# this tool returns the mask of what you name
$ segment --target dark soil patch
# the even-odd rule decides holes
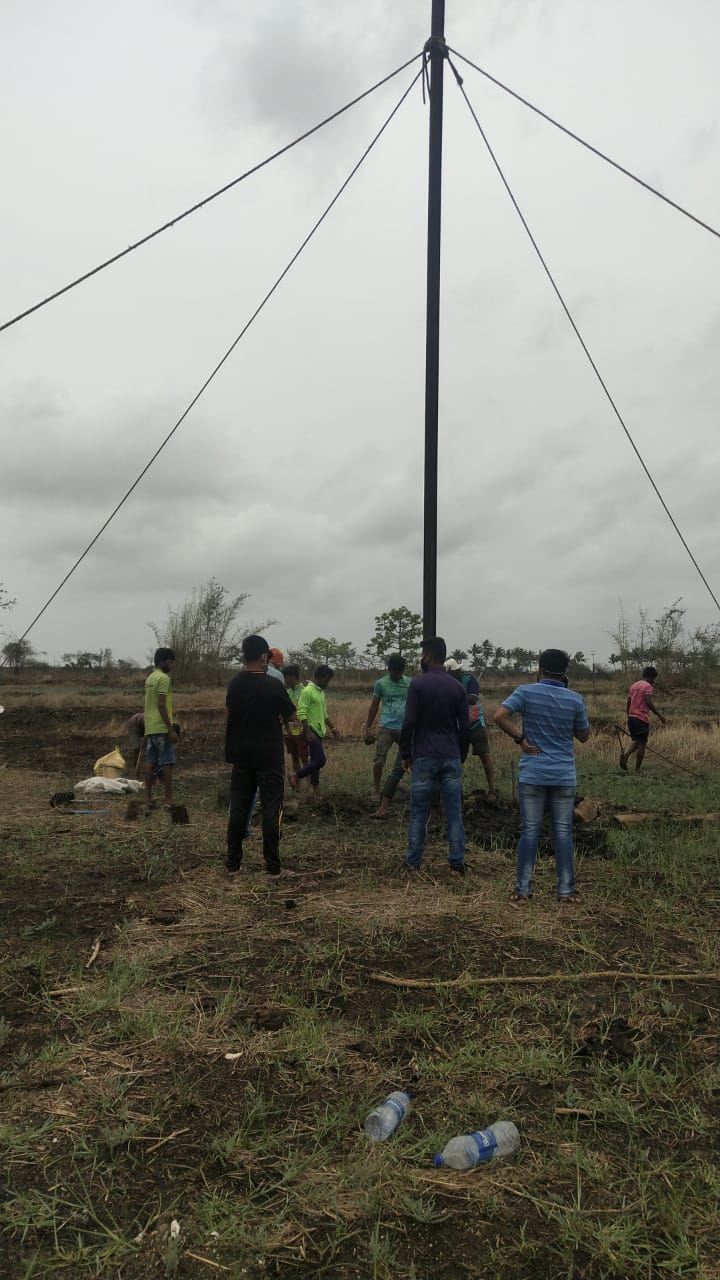
[[[510,849],[514,852],[520,833],[520,815],[517,805],[510,803],[502,803],[496,808],[487,807],[481,794],[469,797],[464,806],[464,820],[468,836],[473,843],[485,849]],[[612,856],[608,844],[608,827],[600,822],[585,824],[576,822],[574,828],[574,839],[576,850],[587,855],[603,857]],[[553,855],[549,818],[546,814],[538,855],[544,857]]]
[[[369,813],[376,807],[370,805],[367,799],[353,794],[340,791],[333,791],[323,795],[315,813],[323,819],[345,824],[358,822],[367,823]]]
[[[515,850],[520,831],[520,816],[517,804],[503,801],[490,807],[486,802],[484,792],[473,792],[466,797],[463,804],[463,817],[467,835],[472,844],[490,850]],[[344,827],[364,826],[369,837],[383,838],[383,832],[407,821],[407,804],[396,802],[386,822],[374,822],[368,819],[375,806],[362,797],[342,791],[333,791],[324,795],[316,810],[305,809],[302,813],[303,821],[313,820]],[[585,854],[604,857],[613,856],[608,844],[608,825],[599,821],[591,824],[576,823],[574,831],[576,850]],[[442,837],[445,827],[443,812],[439,804],[431,810],[428,828],[429,839]],[[549,817],[546,816],[539,852],[540,856],[553,856]]]
[[[59,773],[76,780],[91,776],[95,760],[112,748],[105,726],[113,719],[127,720],[127,709],[104,706],[102,708],[74,707],[52,708],[26,707],[7,708],[3,716],[2,758],[12,768],[32,769],[40,773]],[[183,767],[217,766],[222,759],[224,712],[220,709],[195,709],[191,712],[194,728],[182,734],[179,756]],[[124,731],[118,745],[127,759]]]

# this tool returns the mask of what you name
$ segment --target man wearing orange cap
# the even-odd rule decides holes
[[[272,677],[274,677],[285,683],[282,668],[284,664],[284,657],[283,652],[276,647],[269,649],[266,673]]]

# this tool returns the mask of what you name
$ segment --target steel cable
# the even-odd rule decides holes
[[[405,101],[422,74],[422,67],[415,75],[338,190],[243,327],[138,475],[107,517],[98,530],[27,627],[17,639],[24,639],[40,619],[89,553],[132,494],[221,369],[291,269],[350,183]],[[5,659],[0,665],[5,666]]]
[[[716,607],[720,612],[720,601],[712,588],[667,504],[628,427],[575,321],[518,203],[481,123],[467,95],[462,79],[453,63],[448,60],[459,88],[482,138],[497,172],[559,302],[608,401],[635,455],[673,528]]]
[[[110,257],[6,321],[0,324],[0,332],[8,329],[133,252],[227,192],[317,132],[402,72],[423,54],[418,53],[384,78],[284,146],[184,211]]]

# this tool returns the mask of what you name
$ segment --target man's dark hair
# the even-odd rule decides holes
[[[647,666],[643,671],[643,678],[650,682],[654,681],[658,674],[657,669],[652,666]]]
[[[402,675],[405,669],[406,661],[404,657],[400,654],[391,654],[387,660],[387,667],[390,674],[398,675]]]
[[[539,661],[539,667],[546,675],[553,676],[560,678],[564,675],[570,660],[569,655],[564,651],[557,649],[547,649],[540,654]]]
[[[175,659],[175,653],[170,647],[159,647],[154,654],[153,662],[155,667],[159,667],[164,661],[173,660]]]
[[[259,660],[263,654],[267,654],[269,650],[268,642],[262,637],[257,635],[251,635],[244,638],[241,646],[243,658],[245,662],[255,662]]]
[[[328,664],[320,664],[315,668],[314,675],[315,680],[332,678],[334,674],[334,670]]]
[[[282,667],[282,675],[285,676],[300,678],[300,670],[298,665],[294,664],[290,664]]]
[[[447,657],[447,649],[445,640],[441,637],[438,636],[422,640],[421,648],[422,652],[428,653],[436,664],[443,664]]]

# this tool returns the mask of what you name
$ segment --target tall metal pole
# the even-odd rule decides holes
[[[429,57],[429,149],[426,335],[424,507],[423,600],[423,627],[426,638],[435,635],[437,624],[437,496],[440,308],[441,212],[443,117],[443,75],[446,50],[444,38],[445,0],[432,0],[431,35],[426,47]]]

